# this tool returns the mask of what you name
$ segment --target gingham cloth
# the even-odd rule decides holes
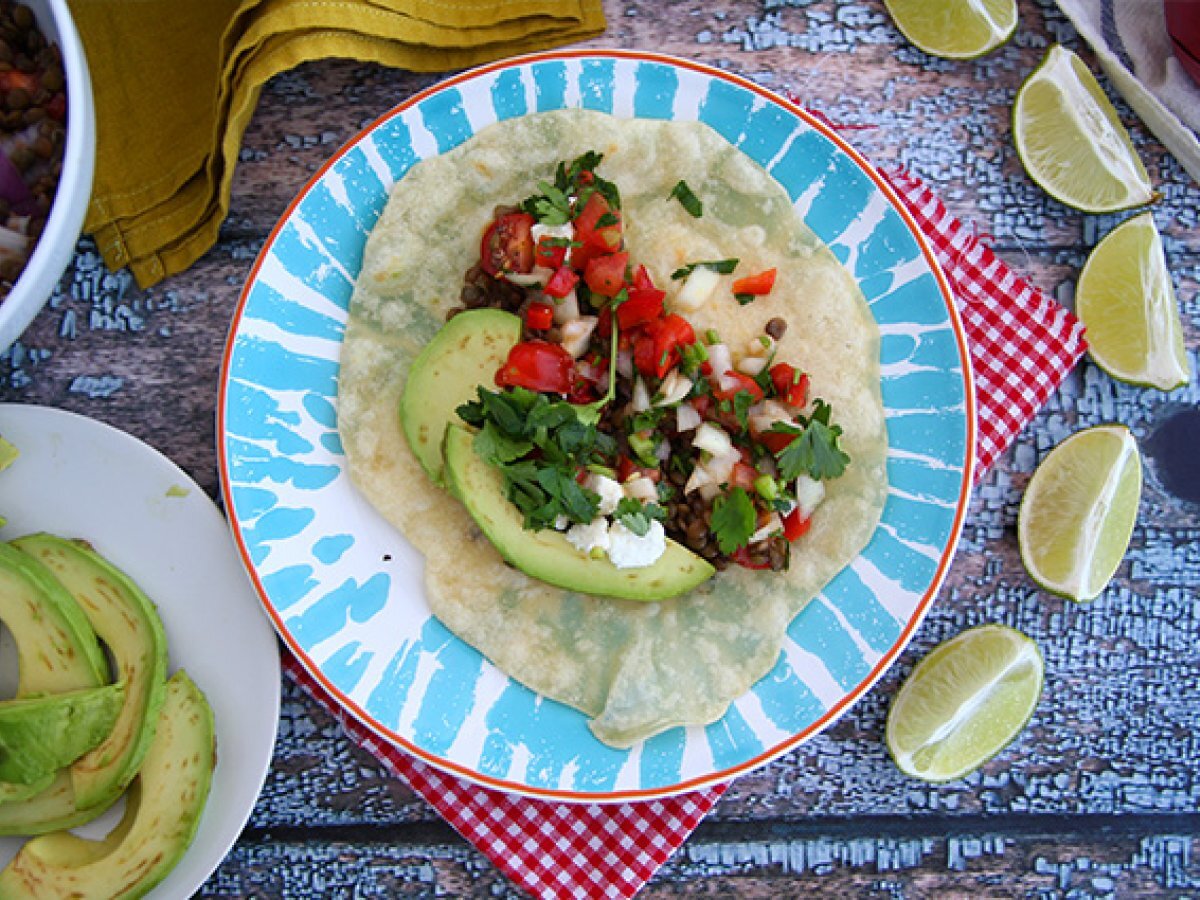
[[[285,653],[285,672],[344,726],[353,739],[377,756],[389,771],[403,779],[515,883],[542,900],[632,897],[686,838],[726,790],[725,784],[662,800],[600,805],[569,804],[529,799],[480,787],[427,765],[381,739],[346,712],[315,681],[295,658]],[[1003,453],[1085,351],[1082,326],[1074,316],[1016,274],[969,229],[956,219],[922,182],[905,171],[886,173],[931,245],[954,290],[968,340],[978,394],[979,428],[977,472],[982,473]]]

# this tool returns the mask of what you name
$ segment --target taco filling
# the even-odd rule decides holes
[[[713,302],[747,306],[774,291],[777,268],[744,274],[739,258],[692,261],[676,269],[663,287],[624,249],[619,186],[595,173],[603,154],[589,152],[556,167],[555,178],[517,206],[498,207],[482,235],[479,260],[467,270],[453,317],[469,309],[499,308],[520,316],[521,333],[493,378],[498,391],[480,386],[477,399],[457,409],[462,421],[478,430],[474,449],[501,472],[507,498],[520,509],[526,530],[558,529],[577,550],[625,569],[650,566],[663,555],[669,537],[722,570],[733,563],[750,569],[786,570],[792,545],[807,532],[828,480],[842,476],[850,457],[839,447],[840,427],[831,422],[831,406],[810,396],[808,373],[778,355],[777,342],[789,328],[785,317],[773,317],[741,347],[731,347],[713,327],[698,334],[688,315]],[[696,219],[704,217],[703,203],[683,179],[669,193]]]
[[[338,430],[350,477],[363,496],[424,559],[425,597],[436,620],[518,683],[583,712],[594,735],[613,747],[628,747],[669,728],[711,724],[776,665],[803,608],[858,555],[874,532],[887,494],[885,417],[880,395],[879,330],[854,279],[806,225],[781,184],[715,131],[699,122],[622,119],[590,110],[568,109],[517,117],[488,126],[457,147],[413,165],[397,183],[368,239],[351,300],[338,373]],[[452,447],[476,463],[515,536],[511,545],[496,541],[467,508],[481,492],[455,483],[448,461]],[[559,544],[563,566],[587,568],[580,580],[534,578],[508,561],[529,546]],[[477,360],[469,386],[448,367],[422,368],[422,357],[472,317],[501,321],[495,329],[456,335],[447,358]],[[617,600],[599,584],[642,579],[667,567],[689,588]],[[632,563],[650,559],[640,540],[660,526],[667,549],[647,566],[615,567],[612,534],[628,531]],[[407,436],[398,411],[415,396],[427,396],[406,418],[422,424]],[[603,518],[610,548],[590,557],[604,539],[586,531]],[[836,589],[821,601],[836,616]],[[406,389],[425,378],[427,392]]]

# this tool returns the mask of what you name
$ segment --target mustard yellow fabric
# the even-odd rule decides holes
[[[600,0],[186,0],[68,0],[88,56],[97,108],[97,161],[92,197],[85,223],[109,268],[128,267],[143,288],[187,268],[215,243],[220,225],[228,210],[232,178],[243,135],[264,84],[276,74],[317,58],[348,58],[421,72],[447,71],[596,36],[606,27]]]

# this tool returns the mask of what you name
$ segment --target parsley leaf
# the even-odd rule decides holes
[[[571,206],[570,199],[564,191],[558,187],[543,181],[538,183],[538,189],[543,193],[528,198],[521,203],[521,208],[532,216],[540,223],[551,225],[563,225],[571,220]]]
[[[729,554],[746,545],[755,528],[756,520],[754,505],[746,491],[740,487],[736,487],[727,493],[717,496],[713,505],[711,517],[711,527],[717,539],[719,548],[722,553]]]
[[[818,399],[812,416],[803,427],[778,422],[771,426],[770,431],[794,435],[795,439],[776,454],[780,475],[786,480],[793,480],[801,474],[806,474],[815,479],[837,478],[843,474],[850,458],[837,444],[842,432],[841,426],[829,424],[831,407],[823,401]]]
[[[678,199],[680,203],[689,214],[697,219],[703,216],[703,205],[701,201],[684,180],[680,180],[670,192],[669,198]]]
[[[739,259],[735,258],[701,261],[690,263],[674,271],[671,275],[671,280],[680,280],[686,278],[695,269],[701,267],[707,268],[720,274],[731,274],[739,263]]]
[[[747,293],[736,293],[734,296],[738,303],[743,306],[747,305],[757,299],[758,295]]]
[[[748,389],[743,389],[736,392],[733,397],[733,412],[742,431],[748,430],[748,414],[749,410],[756,402],[753,394]]]
[[[643,503],[635,498],[624,497],[619,501],[612,517],[626,526],[631,532],[640,537],[649,533],[651,520],[663,520],[666,514],[664,509],[656,503]]]

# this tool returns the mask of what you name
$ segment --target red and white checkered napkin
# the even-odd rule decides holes
[[[285,671],[345,726],[349,734],[428,801],[451,825],[519,885],[537,898],[625,898],[633,896],[687,837],[727,788],[725,784],[662,800],[603,805],[569,804],[535,800],[480,787],[427,765],[381,739],[346,712],[316,682],[290,654],[285,654]],[[1009,269],[916,178],[904,172],[890,172],[889,177],[920,228],[925,232],[957,295],[977,382],[979,414],[978,469],[982,474],[1010,444],[1084,353],[1083,328],[1074,316]]]

